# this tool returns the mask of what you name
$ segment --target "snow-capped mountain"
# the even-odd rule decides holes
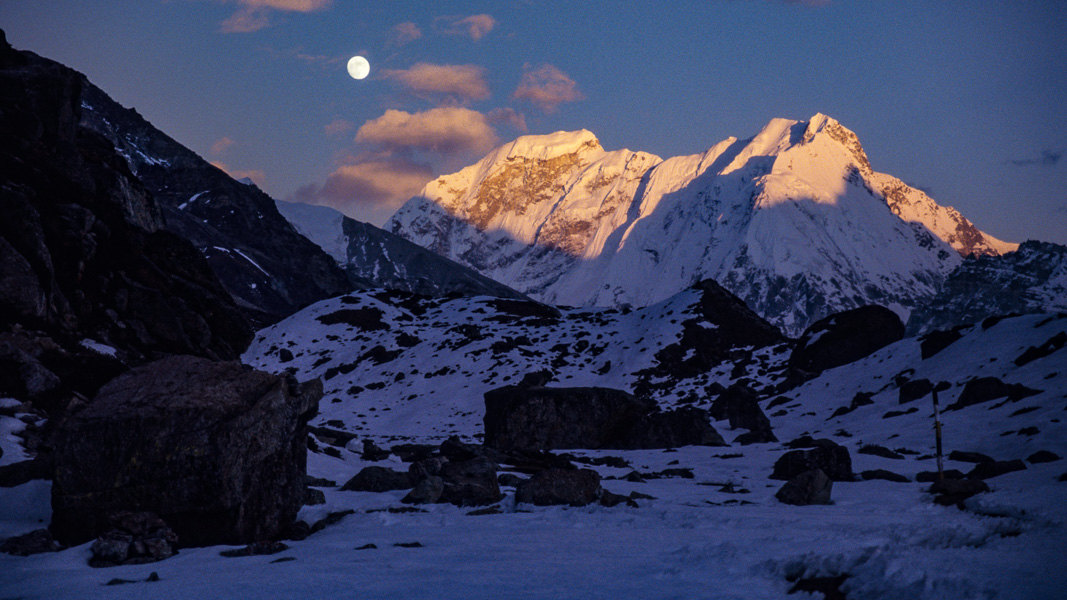
[[[961,253],[997,254],[1015,248],[981,232],[955,210],[939,206],[924,194],[887,175],[874,172],[855,134],[821,113],[807,122],[774,119],[751,140],[726,139],[702,154],[663,159],[650,154],[625,150],[606,152],[591,132],[581,131],[522,137],[497,149],[476,164],[431,182],[392,217],[384,228],[543,301],[563,305],[596,306],[650,305],[706,278],[714,278],[775,325],[794,335],[827,314],[869,303],[887,305],[903,317],[935,293],[941,281],[962,261]]]
[[[434,296],[457,294],[465,296],[490,296],[528,300],[524,295],[473,270],[414,244],[405,239],[369,224],[354,220],[329,207],[282,201],[275,201],[279,212],[302,234],[330,254],[347,273],[355,286],[360,289],[383,288]]]
[[[917,334],[967,323],[977,323],[991,316],[1013,313],[1067,312],[1067,247],[1057,244],[1035,241],[1026,241],[1016,251],[999,256],[984,256],[970,257],[949,276],[939,292],[929,303],[913,313],[908,323],[908,331]]]

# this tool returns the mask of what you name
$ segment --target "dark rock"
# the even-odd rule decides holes
[[[302,541],[312,534],[310,525],[304,521],[298,520],[292,523],[281,538],[296,541]]]
[[[623,391],[604,388],[523,388],[510,386],[485,392],[485,447],[504,451],[579,448],[599,449],[604,448],[643,449],[695,445],[726,445],[710,424],[706,411],[694,408],[686,408],[663,412],[657,411],[654,402],[637,398]]]
[[[441,477],[443,481],[443,488],[442,493],[438,501],[453,504],[457,506],[477,506],[493,504],[500,501],[502,497],[497,480],[496,472],[499,466],[481,456],[468,461],[458,462],[448,462],[443,465],[441,471]]]
[[[832,315],[811,325],[800,338],[789,359],[790,367],[808,373],[818,373],[827,369],[851,363],[903,338],[904,326],[899,317],[892,310],[876,305],[870,305]]]
[[[886,458],[902,460],[904,456],[887,448],[877,445],[869,444],[867,445],[863,445],[858,451],[858,453],[863,454],[878,456]]]
[[[0,466],[0,487],[14,487],[32,480],[52,480],[54,465],[49,455],[39,455],[31,459]]]
[[[910,482],[911,480],[905,476],[883,469],[876,469],[874,470],[867,470],[860,473],[861,478],[864,480],[884,480],[902,483]]]
[[[361,457],[364,460],[375,462],[383,460],[389,456],[391,453],[380,448],[370,439],[364,439]]]
[[[509,386],[485,392],[485,445],[502,450],[528,449],[532,450],[611,447],[620,442],[643,416],[655,409],[655,404],[648,400],[640,400],[623,391],[605,388],[522,388]]]
[[[324,492],[314,488],[308,487],[306,490],[304,505],[311,506],[325,504],[326,500]]]
[[[830,577],[809,577],[796,579],[794,584],[787,593],[792,594],[799,592],[806,592],[810,595],[814,593],[821,593],[824,600],[846,600],[846,594],[840,590],[841,585],[850,577],[849,573]]]
[[[604,446],[619,449],[650,449],[673,448],[692,445],[709,446],[724,446],[728,445],[710,423],[708,412],[702,409],[691,407],[687,407],[668,411],[652,412],[638,420],[624,438],[614,443]],[[777,441],[770,432],[769,421],[766,428],[759,432],[761,441]],[[764,439],[769,435],[771,440]]]
[[[853,481],[855,477],[852,471],[850,454],[847,448],[837,445],[833,445],[801,450],[792,450],[782,455],[775,463],[771,479],[790,480],[802,473],[813,470],[818,469],[831,479],[835,481]]]
[[[825,438],[813,438],[807,435],[804,435],[784,444],[787,447],[793,449],[816,448],[833,448],[839,446],[836,442]]]
[[[922,471],[917,474],[915,480],[918,482],[935,482],[939,481],[939,474],[935,471]],[[944,480],[961,480],[966,478],[965,474],[958,470],[954,469],[948,469],[943,471]]]
[[[9,538],[0,545],[0,552],[20,556],[26,556],[40,553],[60,551],[64,548],[52,538],[51,532],[47,529],[38,529],[22,535]]]
[[[317,487],[337,487],[338,485],[336,482],[328,479],[315,477],[311,476],[307,476],[306,480],[308,486]]]
[[[371,543],[369,543],[362,546],[355,548],[357,550],[361,550],[376,549],[378,548],[375,544]]]
[[[1038,347],[1031,346],[1013,361],[1016,366],[1022,366],[1040,358],[1043,358],[1049,355],[1067,345],[1067,332],[1061,331],[1055,335]]]
[[[920,345],[921,359],[925,360],[935,355],[962,337],[961,331],[970,326],[965,325],[956,327],[950,330],[940,330],[931,332],[920,338]]]
[[[905,382],[899,387],[899,404],[903,404],[920,399],[931,393],[934,387],[933,383],[927,379],[918,379]]]
[[[629,497],[613,493],[607,490],[602,489],[599,501],[600,505],[607,507],[614,507],[624,503],[632,507],[637,507],[637,504],[631,499]]]
[[[414,542],[407,542],[393,543],[394,547],[409,548],[421,548],[425,546],[417,541]]]
[[[356,511],[351,509],[329,512],[326,517],[315,522],[310,528],[310,533],[316,533],[330,526],[337,524],[347,516],[352,514]]]
[[[989,488],[985,481],[960,479],[946,479],[942,481],[935,481],[930,487],[929,492],[935,495],[934,501],[938,504],[946,506],[959,505],[967,499],[979,493],[988,492]]]
[[[970,452],[954,450],[955,451],[950,452],[947,459],[962,462],[974,463],[978,464],[995,462],[993,458],[981,453],[975,452]]]
[[[456,461],[464,461],[473,459],[480,455],[479,449],[471,445],[464,443],[456,436],[451,436],[440,445],[439,451],[441,455],[449,460]]]
[[[1020,384],[1008,384],[994,377],[981,377],[968,381],[956,402],[948,406],[945,410],[955,410],[1000,398],[1007,397],[1010,401],[1015,402],[1024,398],[1040,393],[1040,390],[1034,390]]]
[[[356,438],[356,434],[326,427],[316,426],[309,426],[308,430],[324,443],[333,446],[343,448],[352,440]]]
[[[775,495],[778,500],[785,504],[802,506],[807,505],[821,505],[830,504],[830,500],[833,482],[821,469],[812,469],[798,474],[788,480]]]
[[[731,429],[743,428],[749,430],[751,434],[746,437],[744,443],[757,443],[778,441],[772,432],[769,420],[758,405],[756,393],[750,388],[739,384],[733,384],[721,393],[712,404],[709,410],[710,415],[717,420],[728,419]]]
[[[242,557],[264,555],[272,555],[286,550],[289,548],[286,544],[276,541],[262,541],[249,544],[243,548],[221,551],[219,554],[224,557]]]
[[[1032,464],[1054,462],[1060,460],[1062,457],[1050,451],[1044,450],[1040,450],[1030,455],[1026,460]]]
[[[377,493],[396,490],[410,489],[415,485],[408,472],[396,471],[386,467],[368,466],[362,469],[341,487],[341,491],[377,492]]]
[[[511,473],[501,473],[498,477],[498,484],[502,486],[515,487],[527,479]]]
[[[436,503],[441,497],[444,491],[444,482],[442,478],[438,476],[430,475],[420,479],[415,486],[401,501],[408,504],[421,504]]]
[[[553,505],[583,506],[597,501],[601,493],[600,476],[595,471],[587,469],[567,470],[550,469],[534,475],[534,476],[516,486],[516,501],[540,506]]]
[[[436,446],[424,444],[400,444],[391,447],[389,452],[399,458],[404,462],[413,462],[431,457],[438,449]]]
[[[967,479],[974,480],[983,480],[988,479],[1012,472],[1027,469],[1025,463],[1021,460],[1016,459],[1008,461],[997,461],[977,464],[971,471],[967,473]]]
[[[426,458],[412,462],[409,466],[408,472],[412,480],[417,482],[427,477],[440,475],[443,465],[448,461],[444,457],[438,456]]]
[[[93,401],[60,423],[55,437],[55,478],[52,489],[53,533],[59,541],[78,544],[105,531],[109,514],[134,507],[157,513],[173,528],[186,546],[242,542],[273,537],[285,531],[302,505],[306,495],[306,422],[317,408],[322,388],[318,380],[303,385],[232,362],[213,362],[185,355],[164,359],[130,371],[104,386]]]
[[[474,510],[466,513],[466,516],[486,516],[490,515],[503,514],[501,509],[499,505],[494,505],[489,507]]]

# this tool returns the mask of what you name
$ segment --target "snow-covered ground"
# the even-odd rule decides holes
[[[774,461],[787,449],[777,443],[719,448],[691,447],[670,451],[574,451],[581,456],[623,456],[631,468],[594,467],[606,478],[675,467],[691,467],[695,478],[651,479],[645,482],[605,479],[603,488],[622,495],[635,491],[655,497],[634,507],[517,507],[510,487],[497,515],[471,516],[472,509],[433,504],[413,513],[391,512],[405,492],[365,493],[325,488],[326,505],[305,507],[300,517],[311,523],[334,511],[356,511],[278,555],[220,558],[221,547],[190,549],[159,563],[103,569],[88,568],[89,545],[28,557],[0,555],[0,598],[538,598],[663,598],[768,599],[789,597],[790,579],[849,575],[840,588],[851,599],[1062,598],[1067,582],[1062,549],[1067,548],[1067,483],[1058,480],[1067,470],[1067,460],[1043,463],[987,480],[993,492],[970,499],[965,510],[935,505],[915,474],[935,469],[930,396],[900,406],[895,376],[949,381],[954,387],[940,395],[942,410],[956,400],[966,379],[987,375],[1043,391],[1017,402],[993,401],[943,413],[945,449],[981,452],[1000,460],[1023,459],[1042,449],[1067,457],[1067,348],[1018,367],[1013,362],[1023,351],[1067,330],[1067,319],[1031,314],[965,330],[962,338],[930,358],[920,359],[918,339],[905,339],[853,364],[834,369],[786,394],[790,400],[767,410],[776,435],[785,442],[805,433],[833,439],[851,450],[854,472],[884,468],[913,479],[907,484],[880,480],[834,483],[831,505],[798,507],[780,504],[773,496],[783,482],[769,479]],[[328,392],[316,423],[338,418],[350,430],[379,439],[437,440],[445,433],[413,418],[367,419],[371,400],[385,402],[384,396],[358,394],[334,404]],[[37,482],[0,491],[4,535],[48,517],[48,483]],[[245,361],[297,368],[300,377],[327,367],[299,357],[282,365],[267,356],[275,336],[294,336],[308,326],[308,314],[299,314],[265,332]],[[341,458],[309,454],[309,474],[342,483],[368,464],[352,451],[341,450]],[[408,400],[412,410],[451,412],[481,402],[455,396],[449,376],[441,375],[442,394]],[[467,366],[446,363],[457,355],[418,352],[422,372]],[[865,443],[906,451],[900,460],[858,453]],[[480,431],[480,413],[449,425],[469,439]],[[859,392],[871,392],[873,403],[831,418]],[[946,460],[946,467],[967,471],[971,464]],[[728,440],[737,436],[721,422],[715,424]],[[106,587],[114,577],[137,582]],[[510,372],[504,361],[494,361],[497,373]],[[394,386],[396,412],[405,396]],[[471,375],[472,387],[493,384]],[[394,457],[384,465],[406,468]],[[144,582],[155,571],[160,581]]]

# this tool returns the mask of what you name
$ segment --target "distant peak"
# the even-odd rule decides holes
[[[522,157],[546,160],[563,155],[591,151],[604,151],[594,134],[588,130],[582,129],[575,131],[558,131],[550,134],[522,136],[500,148],[507,158]]]

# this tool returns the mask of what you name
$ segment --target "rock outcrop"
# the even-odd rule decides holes
[[[807,373],[814,374],[861,359],[890,344],[904,338],[904,326],[900,318],[892,310],[876,305],[869,305],[832,315],[816,322],[807,329],[798,341],[789,361],[791,368]]]
[[[182,545],[239,544],[278,536],[293,522],[306,494],[306,422],[317,409],[322,385],[316,380],[303,385],[232,362],[217,362],[179,355],[136,368],[106,384],[91,402],[65,419],[57,429],[55,453],[56,470],[52,493],[53,517],[51,528],[57,540],[78,544],[104,532],[113,514],[127,510],[152,511],[164,520],[178,536]]]

